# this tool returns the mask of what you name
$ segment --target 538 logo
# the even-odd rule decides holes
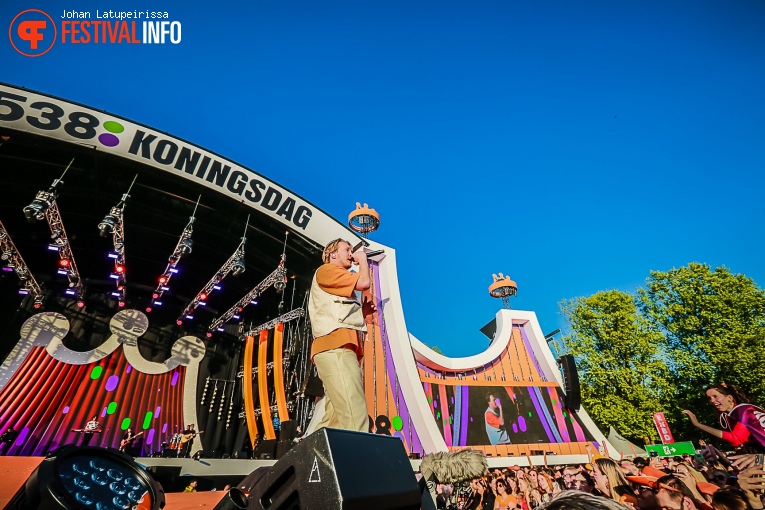
[[[41,10],[33,9],[28,9],[19,13],[12,21],[9,28],[9,37],[12,45],[16,51],[25,56],[32,57],[38,57],[48,52],[53,46],[57,37],[57,30],[56,25],[51,16]]]
[[[29,125],[42,130],[55,130],[61,128],[71,137],[82,140],[89,140],[96,137],[103,146],[114,147],[118,145],[120,141],[116,135],[124,131],[124,126],[117,121],[105,121],[102,127],[98,118],[86,112],[73,111],[67,115],[63,109],[56,104],[44,101],[35,101],[28,105],[29,116],[24,107],[28,97],[0,91],[0,121],[16,121],[24,118]]]

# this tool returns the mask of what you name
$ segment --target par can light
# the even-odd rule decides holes
[[[159,510],[165,506],[164,492],[159,484],[129,456],[111,448],[85,447],[68,445],[50,453],[30,476],[25,485],[19,489],[6,508],[16,510],[57,509],[84,509]]]

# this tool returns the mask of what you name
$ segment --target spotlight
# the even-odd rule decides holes
[[[145,313],[151,313],[152,311],[152,307],[146,307],[145,311],[147,312]]]
[[[159,298],[159,294],[155,292],[155,293],[152,294],[152,298],[155,299]]]
[[[125,301],[120,300],[118,303],[118,307],[122,308],[125,307],[126,304]]]
[[[35,301],[33,306],[34,306],[35,309],[37,309],[41,308],[42,304],[43,303],[39,302]]]
[[[98,228],[102,237],[107,237],[112,234],[114,227],[118,223],[119,219],[111,214],[107,214],[102,221],[98,224]]]
[[[232,275],[234,276],[238,276],[245,272],[245,264],[243,258],[239,258],[234,261],[234,263],[232,267]]]
[[[164,285],[169,279],[169,277],[168,276],[163,274],[164,275],[160,276],[158,280],[160,284]]]
[[[115,272],[119,274],[124,274],[125,270],[125,266],[121,264],[116,264],[115,267]]]
[[[119,259],[119,254],[114,252],[109,252],[107,255],[108,258],[116,260]]]
[[[199,295],[200,302],[201,301],[205,301],[208,297],[207,293],[203,292],[202,291]]]
[[[76,305],[78,308],[82,308],[86,305],[85,304],[83,300],[78,300],[76,304]]]
[[[68,268],[71,266],[71,262],[69,259],[63,258],[59,260],[59,266],[63,268]]]
[[[57,244],[49,244],[48,246],[48,250],[51,251],[59,252],[60,250],[60,246]]]
[[[45,212],[48,208],[48,204],[44,201],[37,198],[35,198],[29,205],[23,208],[23,211],[28,222],[31,223],[35,223],[36,221],[45,219]]]
[[[207,332],[206,335],[207,338],[211,338],[212,337],[212,333],[211,332]]]
[[[185,238],[183,239],[182,239],[179,245],[179,249],[181,253],[181,255],[187,255],[191,253],[193,247],[193,243],[191,238]]]
[[[13,251],[9,250],[4,250],[0,256],[0,259],[4,261],[10,259],[13,254]]]
[[[149,510],[158,510],[165,506],[164,493],[160,485],[130,457],[111,448],[83,447],[68,445],[50,453],[39,465],[12,499],[8,507],[16,509],[29,508],[64,509],[93,508],[137,508]]]
[[[176,319],[176,323],[179,327],[180,326],[183,324],[183,321],[179,319],[177,321]]]

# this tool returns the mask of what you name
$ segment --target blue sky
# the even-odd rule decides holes
[[[512,307],[536,312],[545,333],[564,326],[558,302],[607,289],[635,290],[653,269],[664,270],[696,261],[746,274],[762,286],[765,279],[763,235],[765,167],[765,3],[758,1],[584,1],[368,2],[364,1],[136,2],[48,1],[42,5],[24,0],[0,3],[0,27],[5,27],[23,9],[42,8],[59,22],[63,10],[163,10],[183,25],[180,45],[57,45],[39,59],[18,55],[4,34],[0,40],[0,80],[80,102],[171,133],[241,163],[301,195],[343,222],[357,201],[367,202],[381,214],[381,226],[372,238],[397,250],[400,286],[408,328],[422,341],[455,356],[477,353],[488,343],[477,330],[492,318],[501,304],[487,296],[492,273],[508,273],[520,288]]]

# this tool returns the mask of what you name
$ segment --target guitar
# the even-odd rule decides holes
[[[120,442],[120,449],[121,449],[131,444],[133,440],[140,436],[145,432],[143,431],[140,432],[125,439]]]
[[[197,432],[185,434],[181,434],[180,444],[184,444],[186,443],[190,440],[194,438],[197,434],[201,434],[205,432],[203,431],[199,431]]]
[[[98,429],[94,429],[90,430],[86,429],[71,429],[72,432],[81,433],[89,432],[90,433],[101,433],[102,431],[100,428]]]

